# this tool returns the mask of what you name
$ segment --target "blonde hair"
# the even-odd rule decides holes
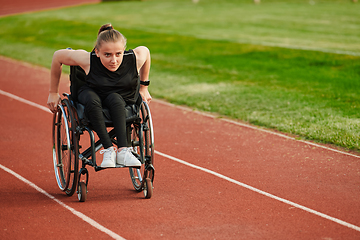
[[[121,33],[113,28],[111,24],[104,24],[99,30],[98,37],[95,46],[96,50],[100,48],[102,43],[105,42],[114,42],[121,41],[125,44],[123,45],[126,46],[127,40]]]

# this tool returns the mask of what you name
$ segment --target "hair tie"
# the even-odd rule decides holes
[[[105,28],[104,31],[107,30],[112,30],[114,28],[111,26],[109,26]]]

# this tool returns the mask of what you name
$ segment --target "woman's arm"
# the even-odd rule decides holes
[[[54,53],[51,66],[51,73],[49,93],[47,105],[52,112],[56,112],[58,104],[60,100],[59,90],[59,86],[62,69],[62,65],[74,66],[78,65],[83,68],[86,73],[88,73],[90,69],[90,53],[83,50],[78,50],[62,49],[64,50],[59,50]]]
[[[140,76],[140,81],[144,82],[149,81],[150,66],[151,64],[150,52],[148,48],[144,46],[140,46],[134,49],[135,56],[136,54],[137,69]],[[145,102],[150,103],[150,102],[152,98],[148,90],[148,86],[142,85],[140,85],[140,93],[142,97]]]

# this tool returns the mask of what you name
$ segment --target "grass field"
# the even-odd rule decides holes
[[[103,24],[110,22],[128,38],[128,47],[132,48],[139,45],[147,45],[152,52],[151,92],[154,97],[165,99],[176,104],[183,104],[198,109],[217,113],[254,124],[297,135],[302,138],[328,143],[354,150],[360,150],[360,98],[358,94],[360,87],[360,3],[356,4],[346,0],[309,1],[297,0],[262,0],[262,4],[256,5],[249,0],[201,0],[197,5],[188,0],[151,0],[145,1],[113,2],[11,16],[0,18],[0,54],[6,56],[49,67],[53,52],[60,48],[70,47],[91,50],[95,41],[98,28]]]

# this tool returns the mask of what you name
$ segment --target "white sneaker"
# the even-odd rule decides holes
[[[104,154],[102,163],[101,163],[100,167],[107,168],[112,167],[116,167],[115,161],[116,157],[116,148],[114,147],[109,147],[109,148],[101,150],[100,153],[100,154]]]
[[[128,167],[141,167],[141,163],[132,153],[130,149],[131,148],[125,148],[120,151],[121,152],[117,151],[117,155],[116,160],[117,164]]]

